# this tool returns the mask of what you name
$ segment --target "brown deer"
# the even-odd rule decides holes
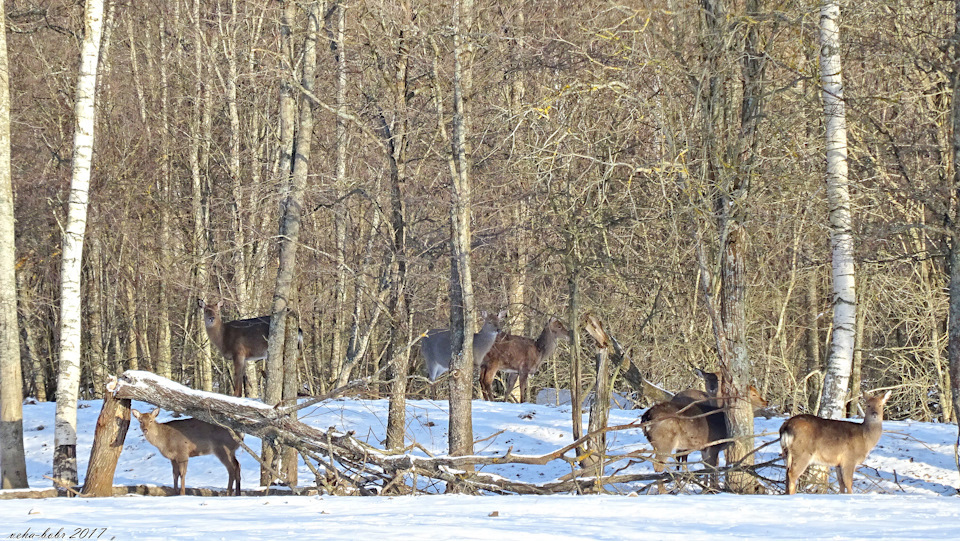
[[[219,302],[215,305],[208,305],[202,299],[198,299],[198,304],[204,315],[204,321],[207,333],[211,341],[222,354],[233,362],[234,370],[234,395],[239,397],[243,396],[243,386],[246,360],[255,361],[267,358],[268,340],[271,316],[262,316],[253,318],[223,322],[220,313],[223,301]]]
[[[480,383],[484,400],[493,401],[492,383],[498,371],[518,374],[520,387],[521,403],[527,400],[527,381],[529,376],[535,374],[543,362],[555,352],[558,339],[571,340],[570,332],[560,320],[551,317],[536,340],[517,335],[501,334],[497,338],[480,367]]]
[[[883,408],[890,395],[888,390],[884,395],[866,395],[864,421],[860,423],[822,418],[814,415],[804,414],[791,417],[780,427],[780,442],[787,470],[786,475],[787,494],[796,494],[798,480],[810,464],[836,467],[841,493],[851,493],[853,474],[855,470],[877,443],[882,433]]]
[[[641,417],[643,432],[653,448],[655,454],[654,471],[660,474],[665,468],[666,457],[676,455],[678,463],[685,463],[688,453],[700,450],[704,464],[715,470],[718,464],[720,452],[728,446],[730,442],[720,441],[728,438],[726,413],[721,409],[706,403],[681,404],[670,401],[657,404],[648,409]],[[711,486],[718,486],[717,472],[713,472],[710,478]],[[663,481],[658,479],[659,492],[663,492]]]
[[[157,408],[152,413],[142,413],[136,410],[131,410],[131,414],[139,421],[141,429],[146,439],[158,449],[162,455],[171,461],[173,474],[174,491],[179,490],[179,495],[185,495],[185,482],[189,457],[213,454],[224,464],[228,472],[228,482],[227,491],[240,495],[240,465],[234,453],[240,445],[227,429],[193,418],[159,423],[155,420],[161,409]]]

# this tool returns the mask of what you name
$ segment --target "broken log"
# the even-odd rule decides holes
[[[97,421],[91,453],[81,493],[90,496],[108,497],[113,495],[113,481],[117,465],[124,443],[130,422],[130,399],[117,399],[111,392],[104,393],[103,405]]]
[[[498,494],[545,494],[575,490],[580,491],[602,484],[655,480],[665,474],[617,475],[601,478],[580,475],[573,479],[559,479],[542,483],[526,483],[483,471],[469,471],[467,467],[502,464],[544,465],[554,460],[562,460],[574,466],[579,460],[577,456],[566,456],[590,438],[597,438],[598,432],[592,432],[561,448],[543,455],[516,455],[509,451],[501,455],[433,456],[411,454],[405,451],[384,451],[360,441],[350,432],[345,433],[334,429],[320,430],[301,422],[289,414],[299,409],[296,404],[269,406],[254,400],[195,390],[149,372],[127,371],[108,382],[107,390],[119,399],[140,400],[165,409],[190,415],[207,422],[261,438],[268,438],[297,449],[302,456],[323,467],[327,474],[348,485],[357,493],[373,493],[383,487],[394,486],[405,476],[433,479]],[[603,428],[601,432],[636,429],[640,424],[632,424]],[[625,455],[608,458],[610,462],[626,459]]]

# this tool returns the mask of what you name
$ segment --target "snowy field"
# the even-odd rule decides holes
[[[947,539],[960,534],[960,499],[957,495],[959,477],[953,457],[956,426],[903,421],[885,422],[881,441],[855,475],[855,495],[778,495],[752,496],[693,494],[691,488],[680,495],[647,495],[647,483],[607,487],[609,496],[473,496],[434,495],[401,497],[289,496],[225,498],[133,496],[97,499],[0,500],[0,539],[41,539],[41,535],[93,539],[375,539],[495,539],[768,539]],[[571,442],[569,406],[473,402],[475,439],[478,453],[544,454]],[[320,428],[354,430],[359,437],[378,447],[384,438],[387,401],[338,400],[303,410],[301,420]],[[143,438],[137,422],[133,420],[117,469],[115,485],[172,485],[171,463]],[[32,488],[51,487],[52,456],[55,403],[43,403],[24,406],[24,424],[29,480]],[[446,452],[446,402],[414,401],[408,403],[408,438],[437,454]],[[186,486],[224,489],[227,479],[226,471],[216,458],[209,456],[190,459]],[[487,470],[527,482],[550,481],[570,471],[565,462],[557,461],[545,466],[498,465]],[[81,476],[85,473],[100,402],[83,402],[79,411],[78,463]],[[649,447],[639,429],[610,434],[611,455]],[[254,488],[259,476],[256,461],[238,450],[245,490]],[[757,431],[764,434],[757,443],[775,438],[783,418],[757,419]],[[643,410],[613,410],[610,424],[624,424],[637,420]],[[647,463],[612,465],[627,472],[653,471]],[[757,460],[770,460],[780,452],[776,444],[766,447]],[[300,485],[312,484],[313,474],[301,465]],[[783,479],[780,467],[767,470],[767,477]],[[245,443],[258,450],[261,442],[248,436]],[[134,402],[134,408],[148,412],[153,406]],[[160,421],[171,420],[170,412],[163,412]]]

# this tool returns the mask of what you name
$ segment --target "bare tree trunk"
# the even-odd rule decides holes
[[[23,361],[27,365],[28,380],[32,383],[32,391],[28,389],[28,396],[34,396],[37,400],[42,402],[47,400],[46,391],[46,381],[44,365],[40,358],[41,352],[37,339],[33,321],[36,317],[36,307],[33,300],[33,292],[25,277],[26,271],[21,269],[16,272],[17,290],[20,306],[20,328],[22,329],[24,344],[23,352],[27,358]]]
[[[806,396],[807,411],[816,411],[820,395],[820,385],[813,382],[819,382],[820,378],[811,375],[821,370],[819,319],[818,273],[814,269],[810,274],[807,281],[805,310],[806,328],[805,335],[806,369],[804,388],[808,390]]]
[[[300,319],[294,311],[288,311],[287,316],[283,349],[284,369],[283,390],[282,394],[284,402],[294,404],[298,395],[299,386],[298,369],[297,371],[300,350],[299,323]],[[298,453],[294,447],[286,447],[282,450],[281,471],[289,487],[296,487],[298,483]],[[293,411],[290,416],[293,420],[297,419],[297,412]]]
[[[451,187],[452,200],[450,212],[451,226],[451,332],[453,357],[450,364],[449,432],[448,432],[450,455],[467,455],[473,453],[472,404],[474,366],[472,357],[475,311],[470,256],[471,241],[470,222],[471,210],[470,151],[467,145],[467,137],[470,132],[468,101],[472,86],[473,43],[468,34],[473,30],[474,12],[473,0],[455,0],[453,6],[454,72],[453,79],[453,103],[450,169],[452,178]],[[448,485],[448,489],[459,490]]]
[[[104,275],[103,255],[101,243],[97,233],[91,233],[88,243],[88,264],[86,268],[87,277],[85,281],[87,293],[88,320],[88,352],[84,359],[88,368],[81,367],[81,372],[85,372],[91,381],[88,390],[89,398],[102,398],[102,391],[106,375],[106,349],[104,341],[103,322],[103,306],[105,302],[103,291],[99,282],[99,278]]]
[[[507,299],[514,334],[528,336],[527,328],[528,320],[525,301],[531,241],[527,228],[530,212],[527,198],[520,197],[515,203],[513,220],[515,228],[512,248],[508,256],[510,260],[510,269],[507,276]],[[523,9],[513,10],[512,20],[508,21],[509,51],[510,64],[503,76],[510,83],[509,96],[509,108],[514,122],[519,123],[524,114],[526,90],[523,77],[524,71],[521,67],[524,60],[525,17]],[[512,383],[516,380],[516,374],[509,374],[507,378],[505,400],[520,402],[520,388]],[[516,131],[515,138],[520,139],[513,147],[521,147],[529,143],[527,122]],[[526,168],[518,167],[517,175],[521,180],[526,177]]]
[[[820,27],[820,61],[825,130],[826,172],[833,273],[833,329],[832,342],[827,362],[820,416],[836,419],[844,415],[855,342],[856,300],[853,235],[852,230],[851,201],[848,187],[846,127],[842,85],[839,29],[840,5],[834,0],[824,0],[821,6]]]
[[[346,262],[347,243],[346,238],[346,202],[341,202],[334,209],[334,228],[336,252],[336,282],[334,296],[334,307],[331,343],[331,360],[330,373],[334,382],[341,372],[345,356],[343,343],[346,326],[346,296],[348,273]],[[336,29],[331,46],[336,52],[335,56],[337,77],[336,88],[336,124],[335,128],[336,154],[336,178],[335,183],[338,193],[347,185],[346,171],[347,159],[347,136],[345,115],[346,111],[346,87],[347,81],[345,47],[345,15],[347,7],[345,1],[338,1],[336,9]]]
[[[610,340],[603,328],[601,322],[594,316],[587,314],[585,327],[589,334],[594,338],[596,347],[596,382],[594,388],[594,399],[590,407],[588,433],[598,435],[588,440],[588,458],[582,462],[583,469],[596,468],[592,475],[602,478],[606,452],[606,434],[601,430],[608,426],[609,413],[613,390],[613,380],[616,370],[610,357]],[[602,486],[602,482],[597,485]]]
[[[406,210],[404,200],[403,185],[406,179],[406,135],[409,129],[407,106],[408,92],[408,52],[407,33],[413,30],[413,14],[409,1],[404,1],[401,7],[404,17],[398,38],[394,78],[393,111],[395,120],[392,127],[381,113],[380,117],[382,138],[390,173],[391,193],[391,223],[393,246],[391,289],[389,305],[390,329],[386,360],[389,364],[387,373],[390,389],[386,445],[387,449],[399,449],[405,447],[406,416],[406,397],[410,355],[409,350],[405,346],[411,332],[412,316],[407,287]]]
[[[949,309],[947,330],[948,338],[948,356],[951,393],[954,412],[960,412],[960,211],[955,204],[960,196],[960,72],[955,70],[950,73],[950,82],[952,86],[951,108],[952,152],[950,156],[953,175],[953,217],[948,241]],[[954,0],[954,29],[952,50],[956,52],[960,45],[960,0]],[[959,418],[960,413],[954,413]]]
[[[97,423],[87,471],[81,493],[90,496],[108,497],[113,495],[113,483],[116,467],[123,447],[130,422],[130,413],[131,401],[127,399],[116,399],[112,393],[108,392],[104,394],[103,405]]]
[[[579,333],[575,331],[579,324],[580,296],[578,262],[568,261],[566,267],[569,296],[569,314],[568,321],[573,331],[571,343],[571,400],[572,432],[574,440],[580,439],[583,435],[582,409],[583,399],[582,393],[583,389]]]
[[[858,313],[856,318],[855,329],[855,347],[852,361],[850,384],[851,393],[850,399],[847,404],[845,416],[853,417],[858,414],[859,395],[862,384],[863,352],[863,344],[865,328],[865,318],[863,314],[863,303],[858,302],[857,309]],[[860,285],[858,293],[862,296],[865,289],[866,283],[863,279],[863,273],[861,273],[861,279],[857,279]],[[927,411],[925,407],[923,411]]]
[[[126,359],[125,368],[132,370],[139,370],[138,351],[138,337],[137,308],[133,281],[135,278],[134,270],[128,267],[129,279],[125,281],[124,287],[125,293],[125,309],[127,321],[126,354]]]
[[[72,173],[67,223],[63,236],[61,278],[60,359],[57,392],[53,478],[63,483],[76,485],[78,478],[76,455],[76,411],[80,377],[82,300],[81,295],[82,258],[88,203],[94,139],[96,81],[104,8],[104,0],[86,0],[84,17],[85,28],[81,54],[81,64],[77,81],[75,108],[75,126]]]
[[[171,47],[171,42],[176,40],[168,33],[167,21],[161,19],[160,54],[160,84],[161,88],[160,121],[160,134],[162,153],[160,160],[160,173],[157,179],[157,211],[159,215],[158,244],[159,258],[157,262],[158,295],[156,311],[150,321],[157,326],[157,341],[153,359],[155,372],[162,376],[170,378],[171,373],[171,338],[168,285],[172,260],[172,246],[171,211],[170,207],[173,203],[172,176],[173,139],[171,132],[170,80],[168,70],[168,55],[180,49],[175,42]]]
[[[4,6],[0,5],[0,41],[0,439],[3,443],[0,447],[0,488],[27,488],[28,484],[24,450],[22,412],[23,388],[18,321],[16,260],[10,138],[11,110],[9,87],[9,66],[6,43]]]
[[[281,152],[290,152],[289,169],[282,168],[281,172],[288,181],[283,207],[283,215],[280,232],[280,256],[271,313],[270,335],[268,340],[267,379],[265,402],[272,405],[278,404],[282,396],[282,377],[286,356],[292,356],[294,361],[286,367],[296,372],[296,358],[297,350],[284,352],[286,314],[291,308],[296,291],[293,286],[300,229],[302,202],[307,179],[313,131],[313,110],[306,96],[300,96],[299,121],[294,126],[295,100],[292,85],[285,83],[282,108],[285,116],[282,120],[291,136],[296,131],[298,136],[293,147],[284,147]],[[316,46],[319,28],[319,7],[317,1],[307,5],[307,32],[303,50],[301,84],[306,91],[312,92],[315,84],[317,55]],[[286,1],[281,29],[285,36],[286,58],[290,59],[290,77],[295,77],[294,67],[302,63],[294,61],[293,53],[296,49],[291,36],[293,22],[296,16],[296,4],[292,1]],[[261,481],[266,476],[262,470]],[[264,442],[265,451],[269,442]]]

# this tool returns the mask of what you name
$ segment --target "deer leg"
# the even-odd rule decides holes
[[[241,356],[235,356],[233,360],[234,362],[234,395],[238,397],[243,397],[243,386],[245,371],[245,358]]]
[[[853,473],[855,466],[846,465],[841,463],[842,464],[837,465],[837,476],[840,487],[840,493],[845,493],[852,494],[852,487]]]
[[[504,402],[509,401],[510,398],[517,383],[518,377],[518,373],[506,373],[504,380]]]
[[[796,494],[798,481],[808,467],[812,457],[807,455],[795,456],[795,453],[787,453],[787,470],[786,476],[787,492],[788,495]]]
[[[659,474],[663,472],[665,468],[665,460],[664,456],[659,449],[654,449],[655,455],[653,463],[653,466],[655,473]],[[665,491],[665,487],[662,478],[657,480],[658,494],[663,494]]]
[[[186,495],[185,490],[185,482],[186,474],[187,470],[188,460],[178,461],[177,467],[179,471],[180,483],[179,492],[180,490],[180,495]]]
[[[719,448],[712,446],[701,451],[704,463],[711,471],[709,478],[709,486],[715,489],[719,489],[719,478],[717,468],[719,460]]]
[[[480,382],[483,398],[487,401],[493,401],[492,384],[497,371],[491,366],[487,364],[482,364],[480,372]]]
[[[179,465],[177,461],[171,459],[173,478],[173,486],[175,494],[178,490],[179,485],[180,473]]]
[[[527,381],[528,383],[528,375],[525,371],[520,371],[518,380],[520,387],[520,404],[527,402],[528,394]]]
[[[240,464],[238,460],[235,456],[231,454],[231,459],[233,463],[234,467],[234,477],[236,484],[236,496],[241,496],[241,491],[240,485],[241,471]]]
[[[227,490],[228,494],[233,491],[234,481],[236,477],[236,458],[229,452],[225,449],[218,449],[214,452],[217,457],[225,467],[228,473],[228,481]]]

